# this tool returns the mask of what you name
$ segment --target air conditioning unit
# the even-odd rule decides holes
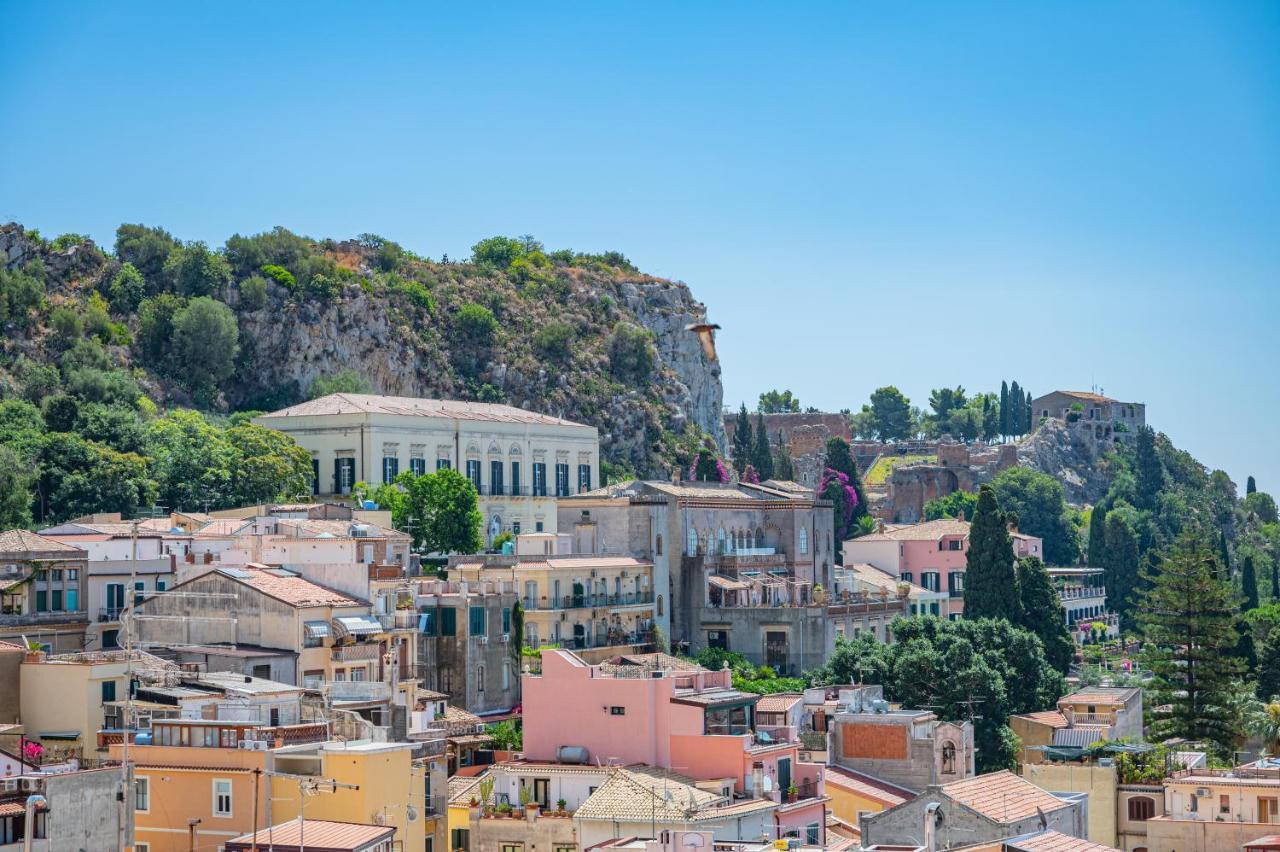
[[[478,637],[480,644],[484,645],[488,645],[488,635],[482,635]]]
[[[505,633],[501,637],[502,644],[509,643],[510,639],[510,635]]]
[[[0,784],[3,784],[2,789],[6,792],[16,792],[19,788],[19,783],[18,779],[4,779]]]
[[[1211,791],[1207,788],[1200,787],[1202,788],[1197,788],[1194,792],[1195,797],[1204,798],[1211,796]]]
[[[244,750],[260,751],[264,751],[268,750],[268,744],[266,741],[252,740],[242,740],[239,747]]]
[[[21,786],[24,791],[33,792],[40,790],[41,786],[40,779],[34,778],[23,778],[21,781]]]
[[[10,563],[3,566],[3,573],[6,575],[17,575],[20,569],[17,564]]]

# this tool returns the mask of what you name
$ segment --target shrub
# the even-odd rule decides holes
[[[555,321],[548,324],[539,329],[533,336],[533,344],[536,350],[547,358],[558,360],[566,360],[570,353],[570,345],[574,336],[574,328],[567,323]]]
[[[60,348],[67,348],[84,336],[84,323],[80,314],[68,306],[59,306],[52,311],[49,318],[49,325]]]
[[[472,261],[477,264],[492,266],[499,269],[507,269],[515,259],[522,258],[526,253],[525,243],[508,237],[496,236],[477,242],[472,248]]]
[[[286,269],[280,266],[272,264],[267,264],[262,266],[260,271],[267,277],[286,289],[292,292],[297,288],[296,280],[293,274]]]
[[[484,345],[490,342],[497,328],[497,322],[491,310],[481,305],[473,303],[468,303],[459,310],[457,317],[457,326],[462,335],[471,342],[478,345]]]
[[[47,396],[51,394],[61,386],[61,376],[58,370],[50,365],[24,359],[19,364],[17,370],[17,377],[23,386],[22,397],[31,403],[38,403]]]
[[[176,359],[175,374],[200,402],[207,404],[213,400],[221,383],[233,374],[235,357],[238,351],[238,326],[235,316],[226,305],[207,296],[190,300],[188,305],[174,316],[172,347]]]
[[[423,309],[429,313],[434,313],[436,305],[435,300],[426,286],[419,281],[406,279],[395,273],[388,273],[385,278],[386,286],[389,292],[399,294],[418,307]]]
[[[625,381],[643,381],[649,378],[656,364],[657,354],[651,335],[647,330],[627,322],[619,322],[614,328],[608,344],[610,367],[615,376]]]
[[[90,241],[86,235],[71,233],[67,233],[59,236],[49,244],[50,250],[54,252],[62,252],[72,247],[80,245]]]
[[[370,382],[362,375],[348,368],[344,368],[336,373],[328,376],[317,377],[312,383],[309,389],[308,398],[314,399],[336,393],[345,393],[366,394],[373,393],[374,389]]]
[[[303,290],[307,295],[324,301],[329,301],[337,297],[341,291],[341,284],[337,281],[322,273],[317,273],[309,278]]]
[[[120,314],[129,314],[134,312],[146,294],[146,284],[142,275],[132,263],[125,263],[108,284],[107,293],[112,310]]]
[[[242,305],[248,310],[254,311],[262,309],[267,303],[267,280],[259,275],[253,275],[239,284],[239,291]]]
[[[230,283],[232,276],[231,267],[223,256],[208,249],[206,243],[195,241],[172,251],[164,263],[164,273],[176,291],[187,296],[206,296],[219,291]]]

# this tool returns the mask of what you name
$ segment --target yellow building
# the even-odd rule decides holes
[[[825,791],[830,800],[828,808],[831,815],[849,826],[858,827],[861,815],[875,813],[894,807],[915,797],[915,793],[874,777],[830,764],[825,771]]]
[[[1105,766],[1068,761],[1064,762],[1046,762],[1022,766],[1022,776],[1037,786],[1049,792],[1072,792],[1088,794],[1088,840],[1113,847],[1117,847],[1117,774],[1114,765]]]
[[[403,842],[403,852],[428,852],[427,838],[441,828],[427,813],[427,765],[413,759],[414,743],[344,742],[328,742],[277,750],[274,763],[276,772],[288,774],[271,777],[271,820],[273,825],[299,816],[305,800],[305,818],[393,826],[397,829],[396,839]],[[302,778],[336,782],[300,799],[300,782],[306,790],[308,783]]]

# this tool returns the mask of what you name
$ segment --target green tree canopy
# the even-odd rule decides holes
[[[872,428],[880,440],[892,441],[903,440],[911,437],[913,430],[910,402],[896,387],[886,386],[877,389],[872,394],[869,408]]]
[[[1075,644],[1065,622],[1062,604],[1046,568],[1038,557],[1028,556],[1019,560],[1016,569],[1022,608],[1021,626],[1038,636],[1044,646],[1046,658],[1055,669],[1066,676],[1075,654]]]
[[[323,376],[319,376],[313,380],[308,390],[308,398],[315,399],[335,393],[368,394],[376,392],[371,383],[361,374],[349,368],[343,368],[335,373]]]
[[[972,519],[976,510],[979,495],[973,492],[959,490],[942,497],[927,501],[924,506],[924,521],[935,520],[946,518],[961,518],[967,520]]]
[[[1012,544],[1007,528],[1004,513],[999,509],[993,488],[984,484],[980,490],[976,509],[970,529],[969,546],[966,556],[964,611],[966,619],[1002,618],[1014,623],[1020,623],[1022,618]]]
[[[1255,517],[1264,524],[1273,524],[1277,522],[1277,503],[1269,493],[1255,491],[1246,495],[1243,505],[1246,513]]]
[[[868,513],[868,507],[864,486],[849,444],[844,438],[837,436],[828,439],[825,448],[825,467],[845,475],[857,498],[853,516],[854,521]]]
[[[187,244],[170,252],[164,264],[164,274],[175,291],[183,295],[194,297],[209,296],[220,292],[230,283],[232,275],[230,266],[222,255],[212,251],[203,242],[195,241]]]
[[[1139,539],[1136,527],[1137,514],[1131,507],[1121,506],[1105,514],[1103,542],[1103,562],[1104,580],[1110,608],[1120,616],[1122,624],[1126,629],[1132,626],[1133,612],[1140,571]]]
[[[757,475],[761,481],[772,479],[775,473],[773,453],[770,445],[768,433],[762,413],[758,413],[756,423],[753,448],[750,462],[755,469]],[[781,453],[786,454],[786,447],[780,447]]]
[[[407,508],[413,519],[407,525],[416,547],[430,553],[470,553],[478,551],[483,545],[481,530],[483,519],[478,507],[478,497],[475,487],[465,475],[448,467],[435,472],[415,477],[410,474],[402,474],[397,480],[405,489],[408,495]]]
[[[1072,510],[1067,505],[1062,484],[1057,478],[1026,467],[1017,466],[1008,468],[997,475],[992,484],[1000,510],[1017,515],[1019,531],[1043,539],[1045,559],[1049,565],[1066,566],[1076,564],[1080,555],[1079,539]]]
[[[750,420],[744,403],[742,403],[734,424],[734,431],[731,443],[731,455],[734,468],[740,476],[751,462],[754,449],[754,440]]]
[[[760,394],[757,409],[759,413],[792,413],[801,411],[800,400],[789,390],[779,391],[775,389]]]
[[[16,452],[0,443],[0,531],[18,528],[27,528],[31,523],[32,488],[36,479],[33,471],[26,465],[21,462]]]
[[[310,453],[297,445],[293,439],[284,433],[246,422],[228,429],[224,435],[233,453],[228,501],[236,505],[249,505],[283,499],[297,499],[311,492],[312,467]]]
[[[234,373],[235,358],[239,349],[239,331],[235,315],[225,304],[204,295],[190,300],[186,307],[176,313],[173,319],[172,353],[179,367],[175,367],[182,382],[195,396],[198,401],[208,404],[215,399],[222,383]]]
[[[132,265],[144,278],[151,293],[159,291],[165,283],[164,268],[171,253],[180,247],[180,243],[170,234],[162,228],[145,226],[140,224],[121,224],[116,232],[115,251],[120,261]]]

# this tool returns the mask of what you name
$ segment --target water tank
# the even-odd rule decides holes
[[[588,752],[585,747],[575,746],[562,746],[557,749],[557,761],[561,763],[585,765],[588,761]]]
[[[368,510],[377,510],[377,505],[375,501],[366,499],[362,503],[363,509]]]
[[[890,703],[882,699],[876,699],[869,702],[869,707],[872,713],[880,714],[889,712],[890,708]]]
[[[152,734],[149,732],[137,732],[133,741],[135,745],[152,745]]]

